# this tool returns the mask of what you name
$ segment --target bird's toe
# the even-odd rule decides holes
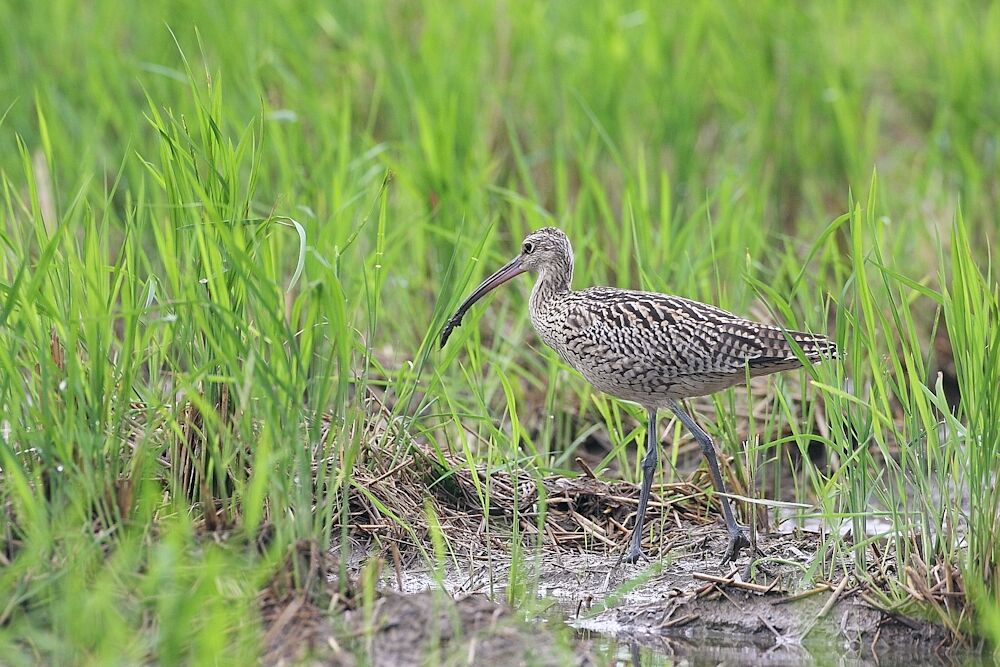
[[[742,550],[750,547],[750,541],[745,530],[738,526],[736,530],[730,533],[726,551],[720,565],[724,566],[731,561],[737,560]]]
[[[616,566],[624,563],[633,564],[646,557],[641,548],[631,547],[619,557],[616,563]]]

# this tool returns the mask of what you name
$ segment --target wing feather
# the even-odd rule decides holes
[[[751,321],[714,306],[676,296],[603,287],[596,287],[572,293],[565,321],[566,347],[576,365],[589,362],[600,363],[602,359],[627,358],[632,362],[669,377],[692,375],[743,374],[748,365],[752,374],[762,374],[800,366],[789,340],[795,340],[809,361],[836,355],[836,346],[824,336],[802,332],[786,331],[778,327]]]

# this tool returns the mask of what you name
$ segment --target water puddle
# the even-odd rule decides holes
[[[724,537],[722,531],[707,529],[704,553],[669,554],[665,559],[613,570],[608,556],[583,553],[543,553],[513,568],[508,556],[473,557],[452,570],[433,572],[423,568],[402,571],[403,594],[442,589],[458,599],[479,593],[493,600],[506,600],[509,585],[522,592],[515,600],[537,591],[538,613],[549,618],[557,614],[596,655],[613,657],[618,665],[685,665],[692,664],[761,665],[854,665],[987,664],[972,653],[951,648],[949,636],[938,626],[890,616],[868,605],[855,590],[803,578],[803,565],[815,551],[815,538],[780,536],[766,550],[778,556],[768,573],[760,577],[757,590],[712,581],[729,576],[719,570],[716,555]],[[384,585],[396,589],[400,580],[390,571]],[[523,613],[537,613],[533,606]]]

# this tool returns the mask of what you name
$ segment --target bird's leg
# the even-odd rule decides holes
[[[694,436],[708,462],[714,487],[718,493],[727,494],[716,456],[714,445],[709,435],[676,402],[672,402],[668,405],[680,421]],[[750,546],[750,542],[743,528],[736,521],[730,503],[729,498],[724,495],[721,500],[721,504],[725,521],[729,534],[729,542],[721,563],[722,567],[731,560],[735,561],[743,549]]]
[[[617,564],[624,562],[633,563],[644,556],[641,547],[644,519],[649,497],[651,492],[651,486],[658,460],[657,417],[657,409],[649,409],[648,414],[647,439],[647,452],[641,463],[643,477],[636,522],[632,535],[628,551],[619,557]]]

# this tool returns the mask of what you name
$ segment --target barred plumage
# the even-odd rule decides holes
[[[648,453],[643,463],[644,477],[637,521],[630,550],[620,560],[634,561],[641,556],[641,528],[656,460],[656,416],[659,408],[671,409],[699,441],[710,467],[717,491],[725,492],[710,437],[680,408],[679,399],[709,394],[745,381],[748,371],[751,378],[802,366],[790,341],[794,341],[807,361],[814,362],[837,356],[836,345],[822,335],[793,331],[751,321],[711,305],[675,296],[607,287],[572,291],[573,251],[563,231],[549,226],[526,236],[521,254],[481,284],[461,306],[442,332],[442,347],[469,308],[491,290],[522,272],[533,271],[539,275],[530,297],[530,321],[542,340],[600,391],[644,406],[649,414]],[[722,504],[731,542],[722,562],[736,557],[748,541],[733,517],[728,502]]]
[[[792,369],[802,365],[788,341],[789,337],[799,345],[806,359],[816,361],[836,350],[825,337],[791,331],[749,321],[716,307],[675,296],[603,287],[594,288],[549,295],[546,306],[532,304],[531,321],[541,338],[600,391],[647,406],[665,407],[666,401],[708,394],[745,381],[747,366],[752,377]]]

